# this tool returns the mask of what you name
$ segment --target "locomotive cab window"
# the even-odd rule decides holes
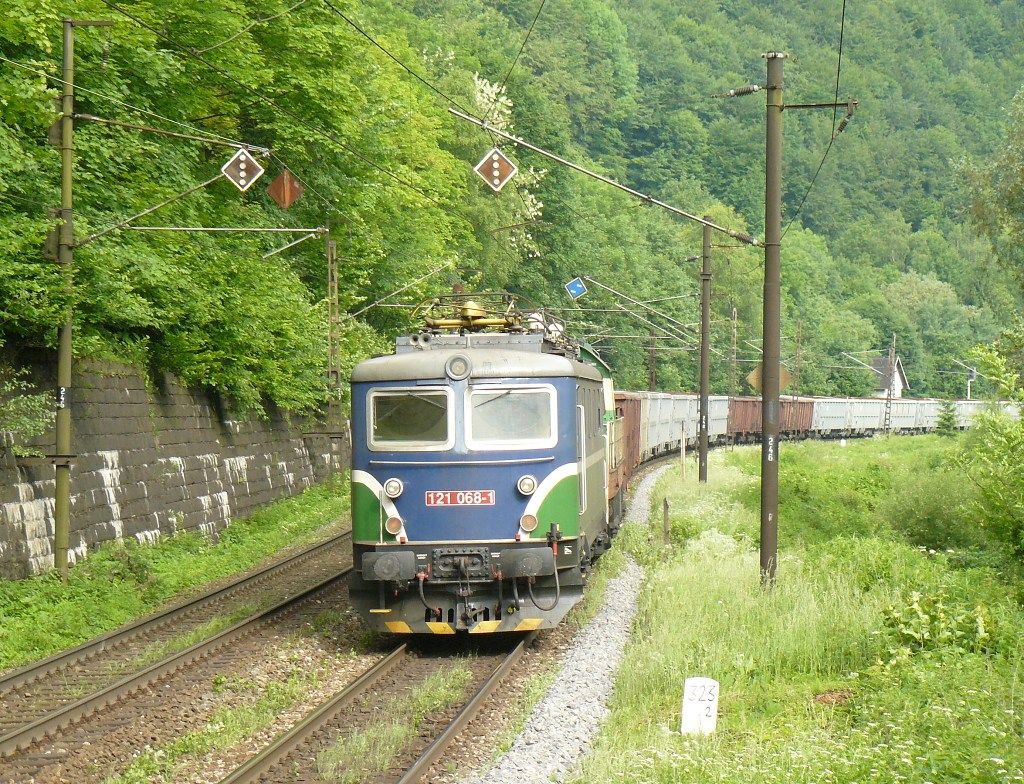
[[[467,396],[467,446],[477,449],[505,449],[542,448],[554,446],[556,441],[555,421],[556,417],[554,388],[548,387],[516,387],[476,386],[469,390]]]
[[[440,388],[418,388],[406,390],[378,390],[371,392],[368,400],[369,444],[371,449],[416,450],[443,450],[453,446],[451,396],[448,390]]]

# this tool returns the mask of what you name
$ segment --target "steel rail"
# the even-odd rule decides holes
[[[227,628],[208,638],[169,656],[132,675],[126,677],[95,693],[60,708],[0,737],[0,759],[17,753],[60,730],[104,708],[184,667],[207,657],[232,642],[256,631],[273,616],[291,607],[345,579],[353,571],[350,567]]]
[[[350,538],[352,533],[348,531],[337,535],[277,562],[271,563],[253,574],[244,575],[221,587],[198,595],[173,606],[144,617],[68,650],[56,654],[46,659],[23,666],[0,678],[0,699],[8,692],[40,679],[59,668],[69,666],[122,643],[133,637],[161,627],[210,603],[223,599],[237,591],[259,583],[296,564],[314,556],[321,551]]]
[[[443,731],[430,743],[413,764],[409,767],[398,781],[398,784],[415,784],[426,774],[430,766],[437,762],[454,739],[473,719],[487,700],[523,655],[526,649],[536,637],[537,632],[530,632],[517,645],[480,687]]]
[[[311,712],[287,732],[220,781],[220,784],[246,784],[259,781],[277,765],[284,760],[295,750],[301,747],[309,738],[326,725],[346,707],[364,694],[384,676],[401,663],[407,653],[407,645],[404,642],[336,695]]]

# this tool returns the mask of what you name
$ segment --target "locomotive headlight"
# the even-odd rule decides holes
[[[401,530],[404,522],[398,517],[389,517],[385,523],[385,530],[393,536],[398,534]]]
[[[517,482],[517,487],[520,493],[524,495],[531,495],[537,488],[537,481],[535,477],[531,475],[522,475]]]
[[[526,514],[520,518],[520,526],[523,531],[530,532],[536,529],[538,522],[536,515]]]
[[[454,355],[446,362],[445,369],[446,374],[453,380],[460,381],[468,377],[472,371],[472,366],[469,358],[463,355]]]
[[[399,478],[390,478],[384,483],[383,488],[386,495],[392,499],[398,498],[404,492],[404,484]]]

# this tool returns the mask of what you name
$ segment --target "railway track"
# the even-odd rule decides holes
[[[259,782],[322,781],[321,756],[333,746],[364,731],[375,716],[388,720],[388,708],[400,695],[408,693],[453,662],[453,657],[446,655],[414,654],[406,644],[401,644],[340,692],[309,713],[298,723],[255,756],[222,779],[220,784],[252,784]],[[472,672],[473,689],[470,697],[458,707],[447,710],[445,718],[435,717],[422,728],[387,770],[347,770],[342,773],[343,781],[415,783],[442,757],[447,746],[470,721],[520,658],[535,636],[535,631],[513,644],[506,640],[498,644],[504,648],[501,652],[459,658]]]
[[[7,759],[94,713],[248,635],[315,596],[343,582],[350,569],[338,570],[338,561],[348,561],[350,533],[343,533],[255,572],[48,659],[10,673],[0,680],[0,768],[8,765]],[[269,596],[273,606],[262,607]]]

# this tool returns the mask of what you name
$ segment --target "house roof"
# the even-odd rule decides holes
[[[887,356],[872,358],[871,363],[872,368],[876,373],[876,389],[881,390],[886,390],[890,387],[891,383],[889,368],[889,361]],[[906,377],[900,357],[896,356],[895,366],[903,389],[909,389],[909,384]]]

